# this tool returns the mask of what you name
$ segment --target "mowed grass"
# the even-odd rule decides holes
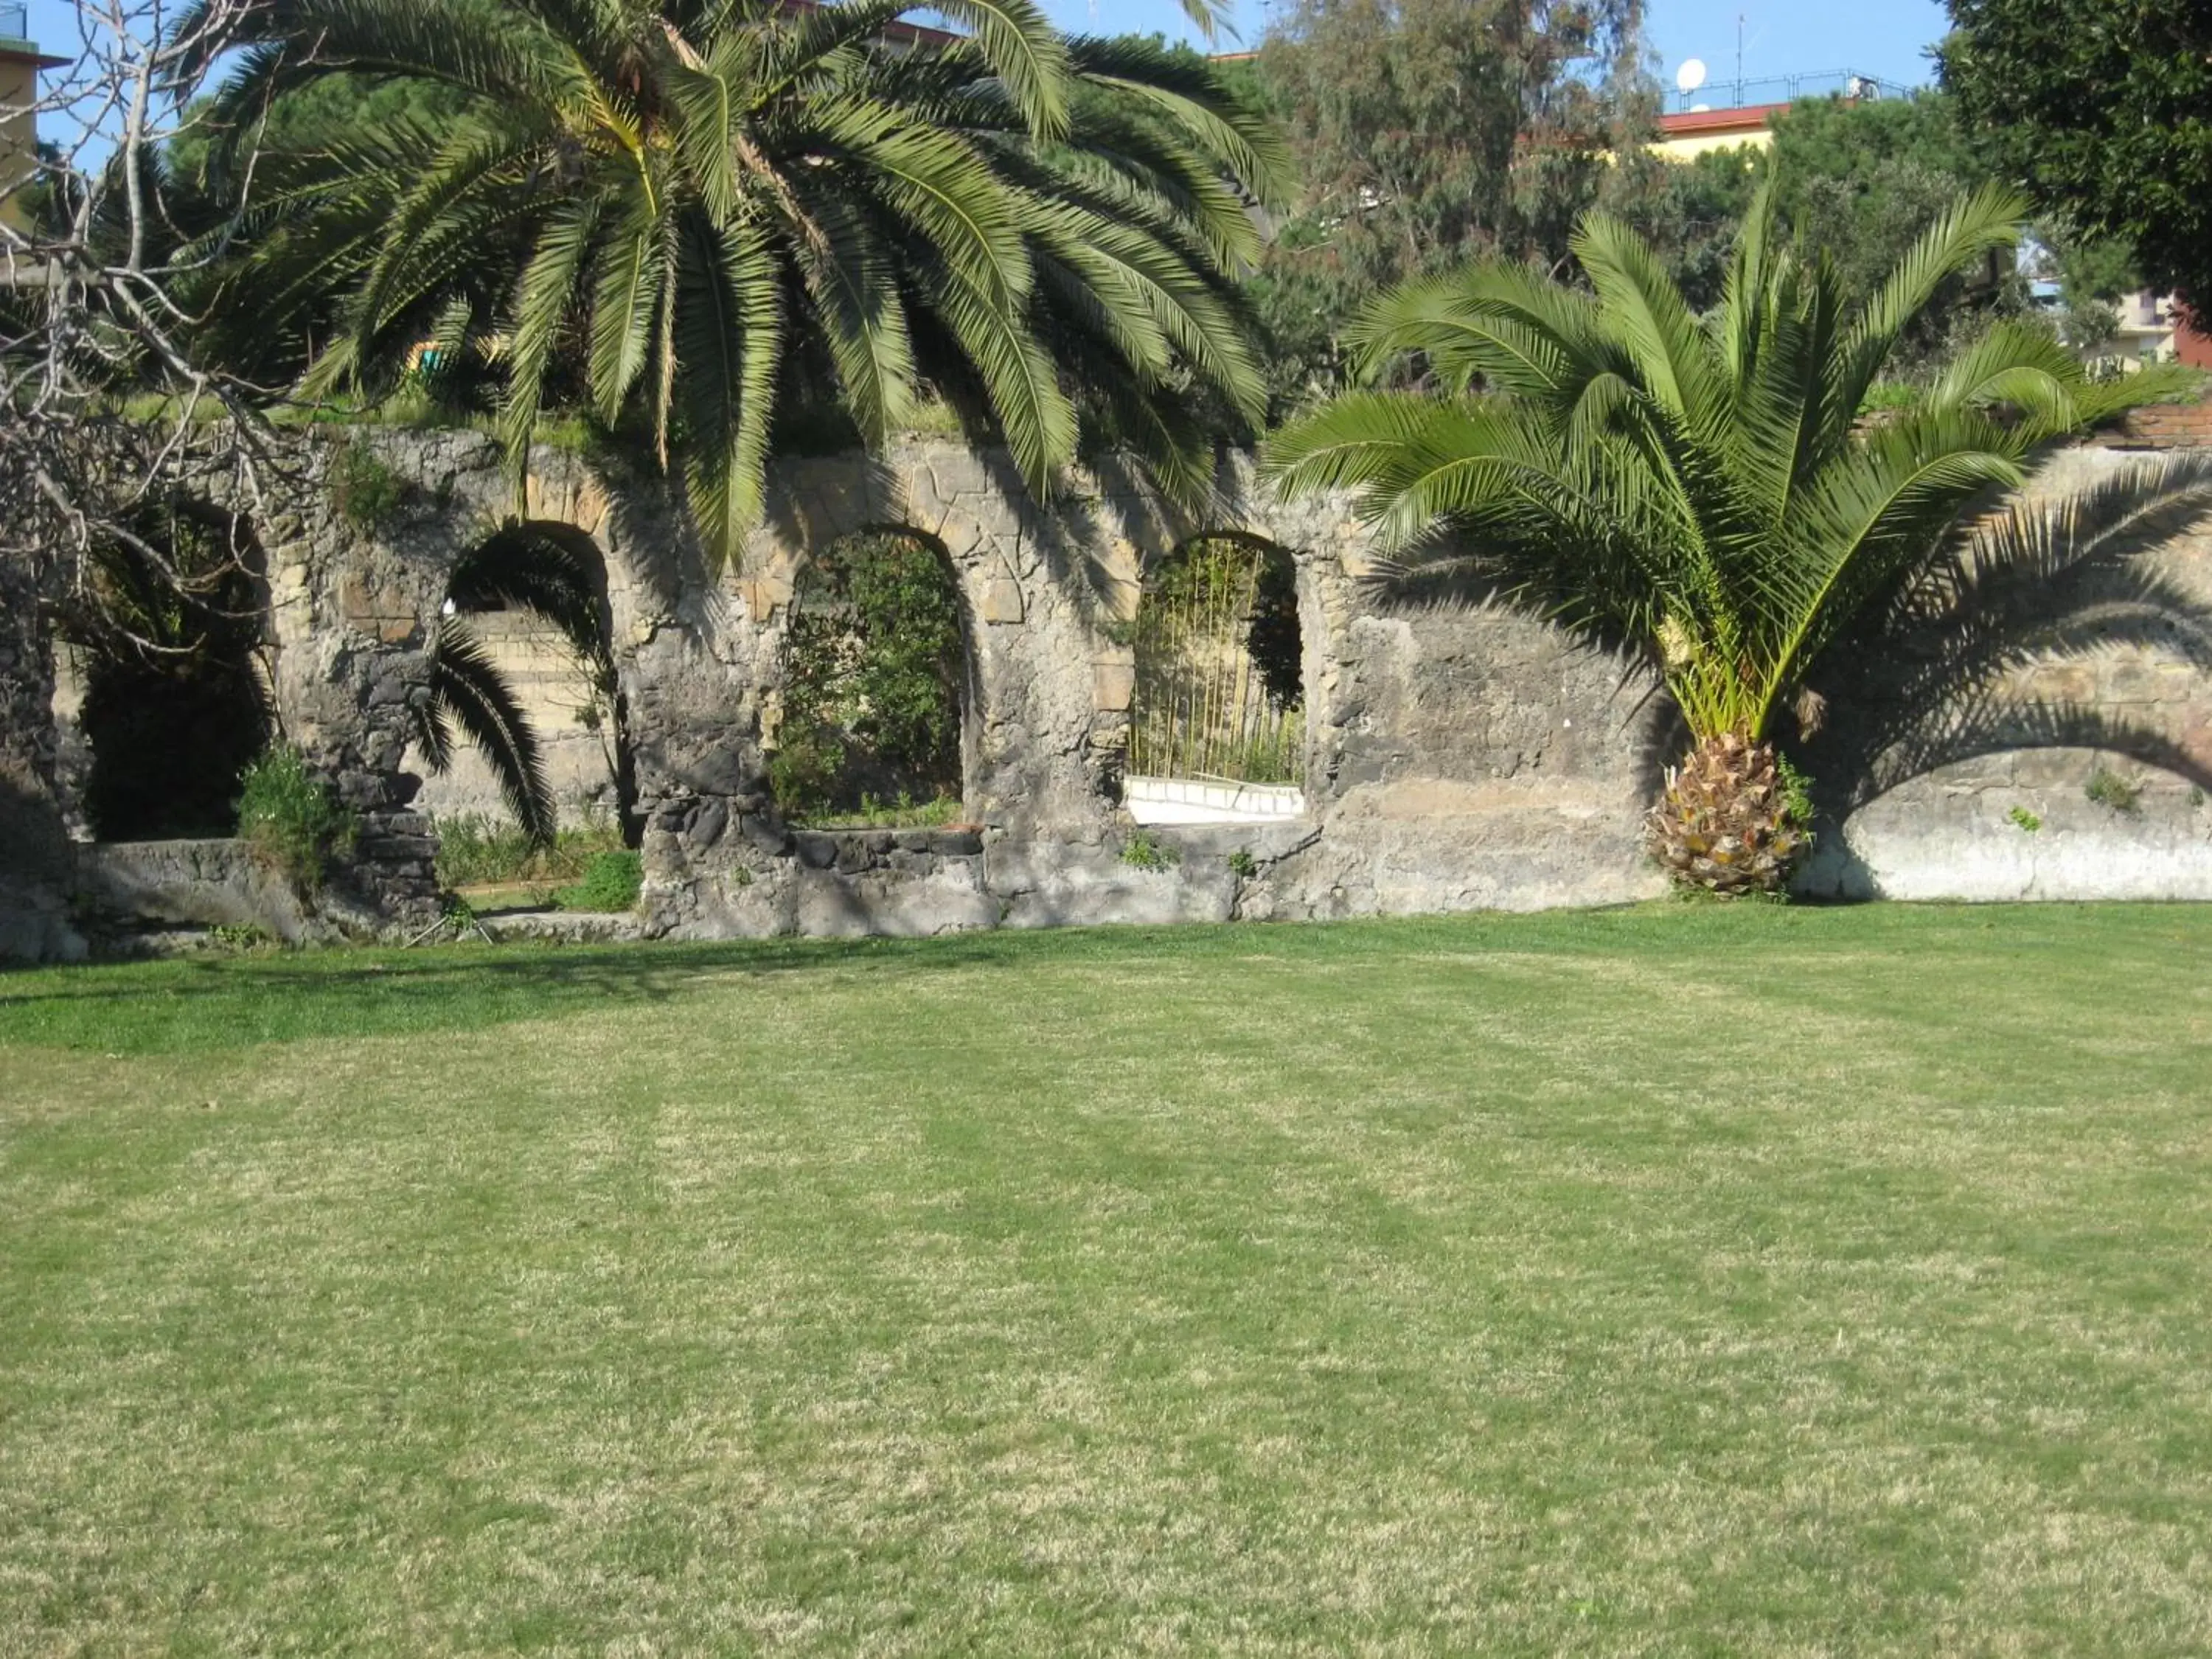
[[[1008,935],[912,944],[371,952],[0,975],[0,1653],[2174,1653],[2212,1649],[2212,914],[2191,908],[1782,910],[1663,907],[1621,913],[1337,926]]]

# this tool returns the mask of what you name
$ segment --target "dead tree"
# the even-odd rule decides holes
[[[0,225],[0,556],[18,580],[90,626],[132,632],[100,599],[100,560],[120,551],[186,590],[204,590],[226,570],[178,568],[159,538],[143,533],[149,510],[182,496],[219,505],[234,520],[234,558],[249,542],[243,530],[283,464],[259,389],[199,360],[194,298],[229,247],[227,228],[182,229],[163,171],[167,149],[198,119],[192,100],[205,65],[218,63],[241,21],[268,0],[202,0],[188,12],[181,0],[76,0],[77,40],[58,44],[71,61],[48,76],[35,108],[42,141],[36,155],[1,162],[0,191],[21,210]],[[225,201],[233,228],[251,194],[251,156]]]

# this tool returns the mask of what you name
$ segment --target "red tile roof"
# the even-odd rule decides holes
[[[1710,110],[1696,110],[1661,115],[1658,124],[1662,137],[1669,138],[1698,135],[1755,132],[1765,128],[1772,116],[1790,107],[1787,103],[1772,103]]]

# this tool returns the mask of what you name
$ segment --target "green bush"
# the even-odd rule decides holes
[[[787,713],[778,733],[778,746],[768,759],[767,775],[772,793],[792,817],[806,818],[828,811],[848,761],[848,750],[833,726],[811,709],[797,717]]]
[[[782,643],[783,708],[768,774],[771,788],[787,815],[810,820],[860,810],[864,792],[886,800],[904,793],[921,800],[959,795],[961,786],[962,689],[967,661],[957,587],[944,559],[932,545],[908,534],[868,532],[842,540],[804,572]]]
[[[535,847],[520,827],[512,822],[474,812],[436,818],[435,830],[440,842],[435,869],[441,885],[447,889],[496,884],[565,884],[581,881],[596,855],[623,850],[619,829],[610,820],[593,818],[581,825],[558,830],[551,847]]]
[[[356,832],[355,820],[294,749],[279,745],[265,750],[242,774],[237,832],[303,892],[319,889],[333,860],[350,853]]]
[[[627,850],[595,854],[580,882],[555,894],[555,903],[562,909],[610,913],[625,912],[635,907],[642,887],[641,857],[637,852]]]

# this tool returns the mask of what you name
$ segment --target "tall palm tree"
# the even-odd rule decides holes
[[[630,418],[680,463],[709,553],[732,556],[758,512],[774,416],[826,396],[872,443],[897,428],[919,394],[939,393],[1003,442],[1036,490],[1091,444],[1133,447],[1170,489],[1194,495],[1210,482],[1213,426],[1258,422],[1265,398],[1232,278],[1261,249],[1252,206],[1281,199],[1286,169],[1279,138],[1203,61],[1139,42],[1063,38],[1030,0],[936,0],[925,9],[966,31],[958,36],[908,24],[909,0],[268,0],[246,23],[245,59],[219,94],[216,113],[243,143],[260,111],[290,88],[338,71],[440,82],[468,94],[463,116],[434,130],[407,121],[333,135],[319,153],[264,158],[227,315],[258,331],[331,315],[304,386],[386,385],[419,345],[490,352],[503,369],[502,435],[518,466],[548,399],[568,396],[610,427]]]
[[[1618,220],[1590,215],[1573,239],[1587,290],[1496,262],[1398,289],[1375,305],[1356,337],[1370,373],[1415,360],[1428,386],[1352,394],[1274,436],[1265,469],[1285,492],[1352,488],[1411,579],[1482,577],[1585,634],[1640,656],[1664,679],[1692,739],[1648,823],[1654,854],[1678,879],[1722,892],[1778,888],[1806,843],[1808,802],[1773,744],[1779,726],[1816,731],[1824,711],[1808,687],[1825,656],[1857,625],[1863,651],[1868,621],[1925,619],[1929,608],[1893,602],[1967,544],[1974,520],[2027,478],[2042,453],[2087,424],[2158,390],[2160,377],[2101,386],[2041,327],[2003,320],[1959,355],[1916,405],[1891,421],[1863,420],[1867,397],[1902,332],[1947,280],[2015,241],[2022,203],[1988,189],[1942,213],[1875,293],[1853,306],[1826,263],[1808,263],[1778,235],[1771,192],[1747,216],[1717,311],[1695,318],[1649,246]],[[2136,505],[2203,487],[2201,473],[2142,477]],[[1996,535],[1973,544],[1975,558],[2020,562],[2037,538]],[[2053,499],[2033,512],[2061,536],[2074,507]]]

